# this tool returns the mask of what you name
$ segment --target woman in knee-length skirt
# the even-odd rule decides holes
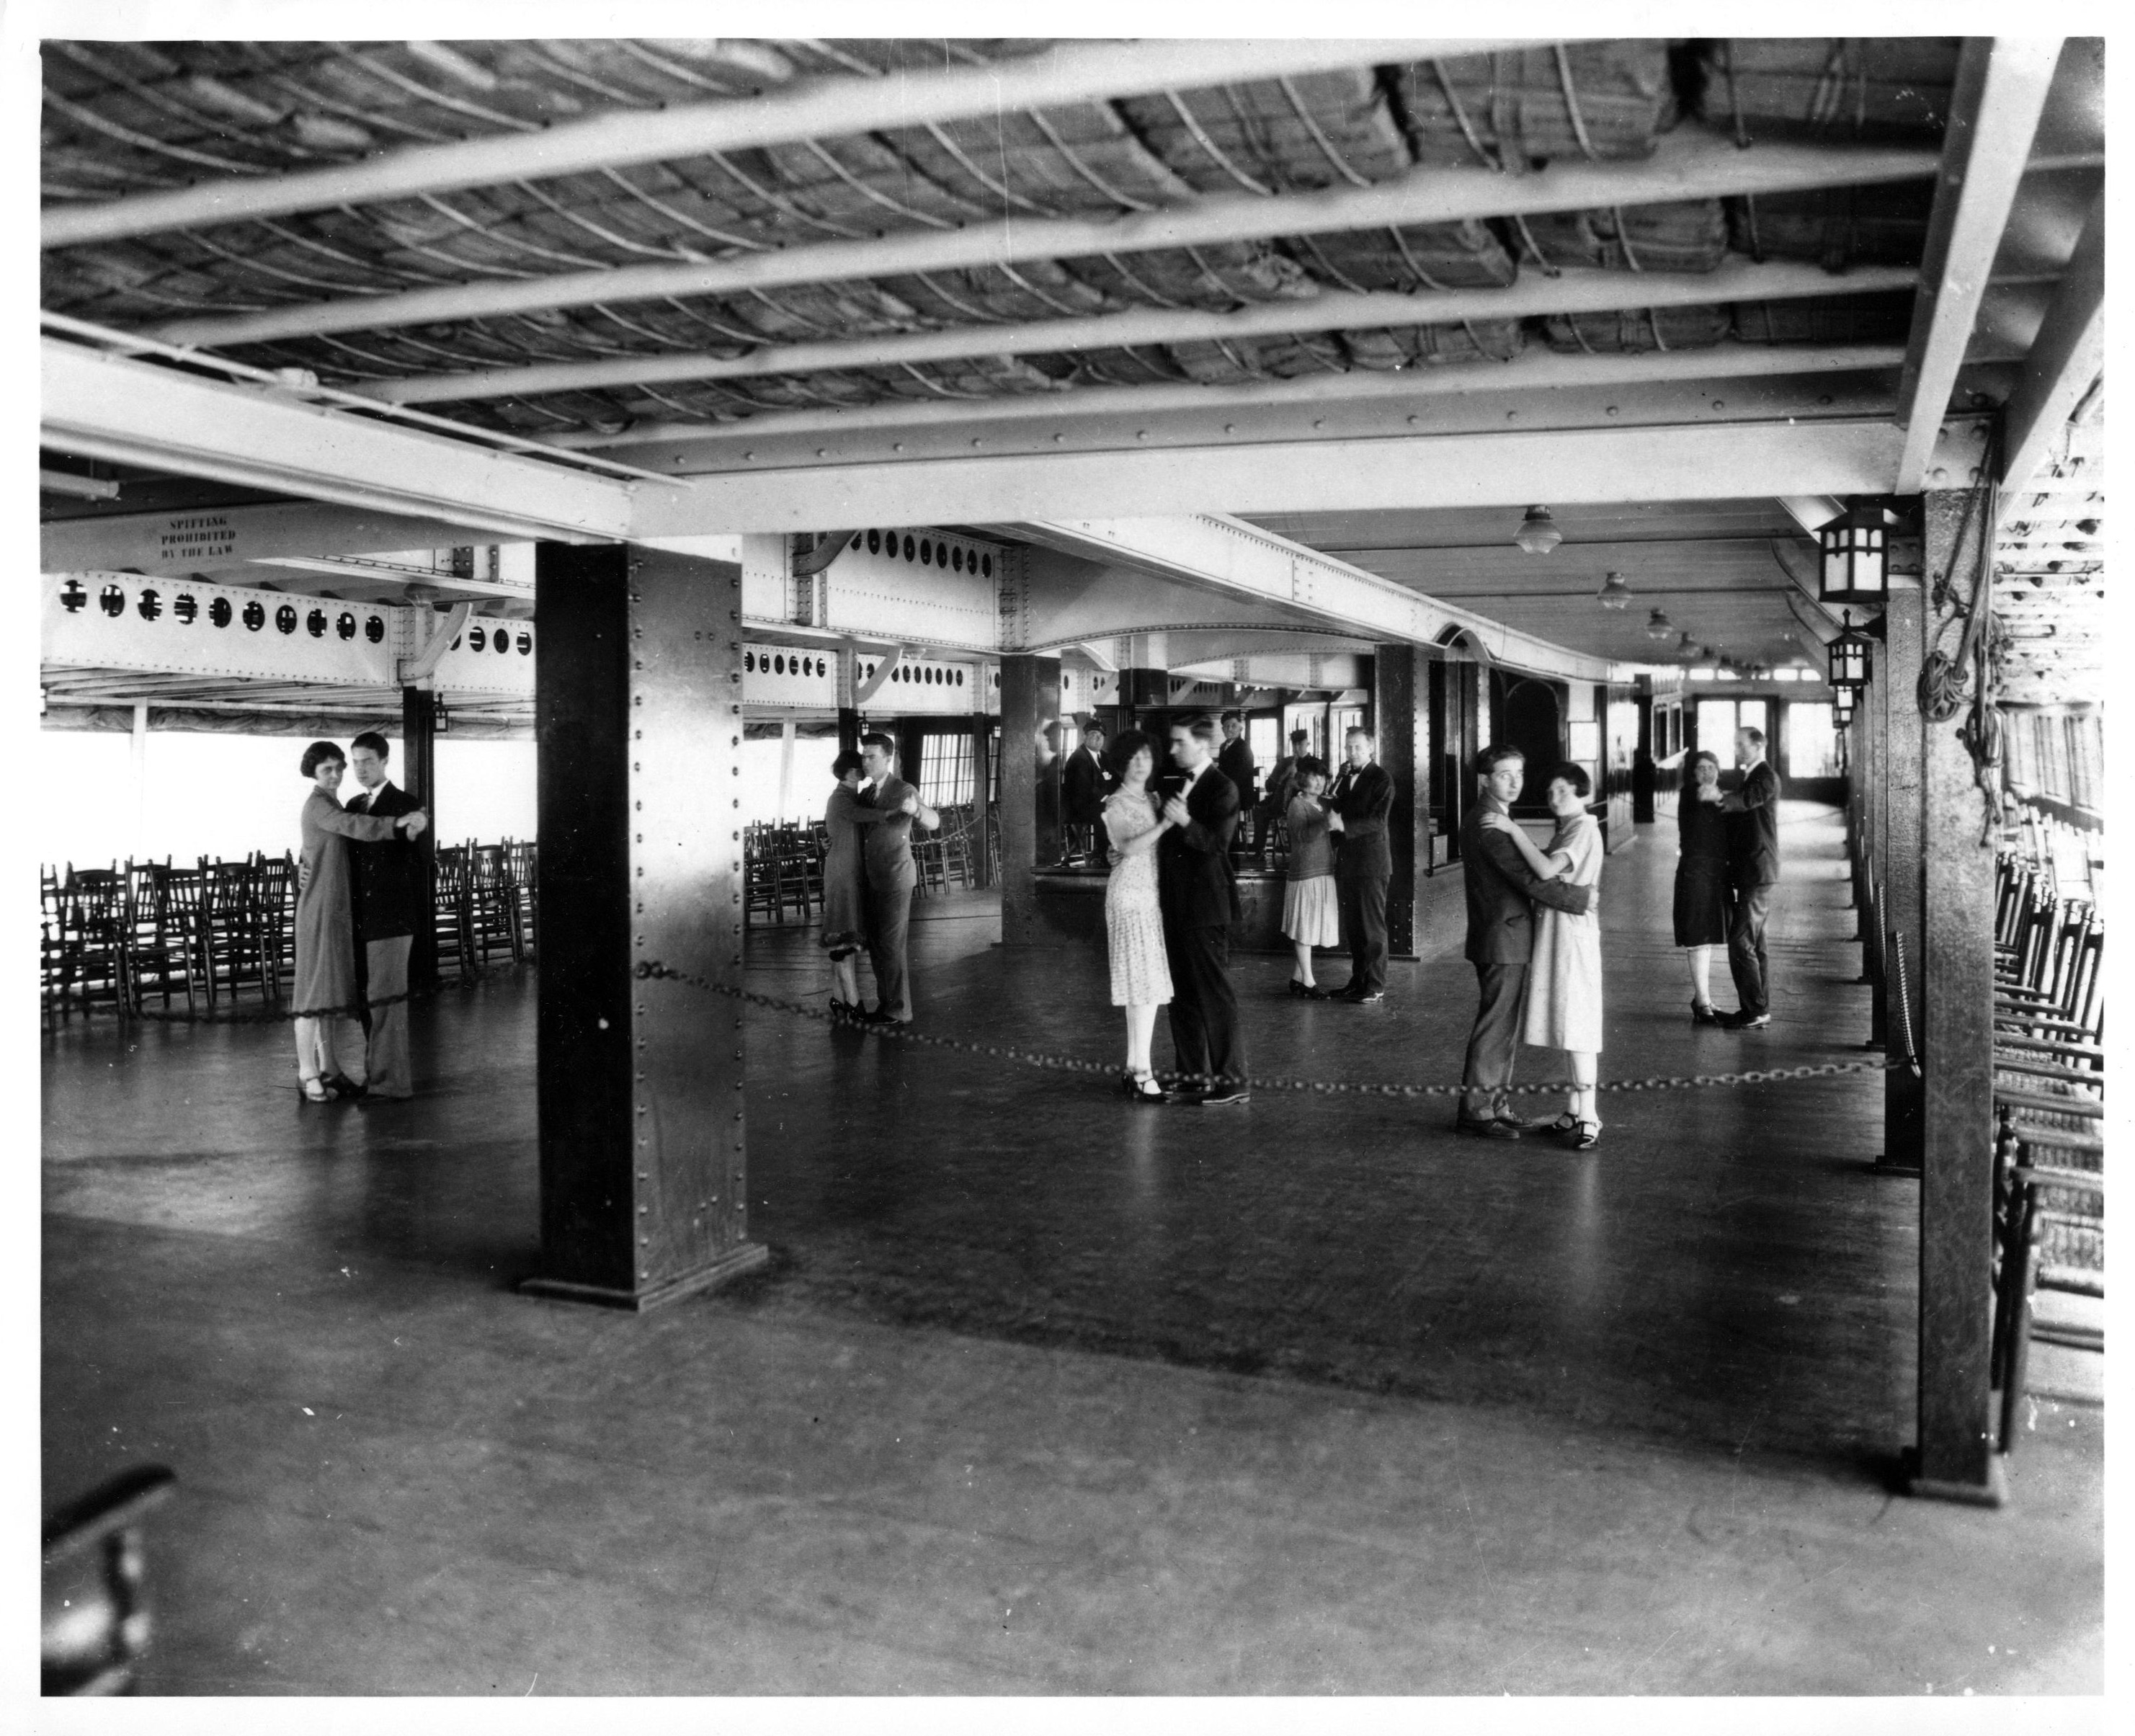
[[[1162,1103],[1166,1095],[1152,1075],[1150,1047],[1156,1011],[1174,997],[1158,903],[1155,844],[1171,823],[1161,817],[1147,785],[1155,766],[1155,745],[1143,731],[1125,730],[1112,744],[1111,757],[1121,785],[1106,802],[1102,813],[1113,860],[1105,897],[1111,1002],[1126,1009],[1128,1056],[1121,1089],[1137,1103]]]
[[[1528,968],[1523,1040],[1527,1045],[1564,1050],[1570,1057],[1574,1083],[1565,1112],[1550,1128],[1578,1149],[1589,1149],[1599,1141],[1598,1055],[1603,1046],[1603,999],[1597,903],[1578,915],[1540,905],[1535,909],[1532,952]],[[1508,832],[1536,875],[1598,888],[1605,852],[1598,824],[1586,807],[1592,783],[1584,769],[1568,762],[1552,772],[1546,798],[1558,825],[1547,851],[1540,851],[1509,816],[1493,815],[1484,822]]]
[[[1328,813],[1321,801],[1329,781],[1326,763],[1309,755],[1296,759],[1292,774],[1300,788],[1288,803],[1285,817],[1289,851],[1281,931],[1294,944],[1295,965],[1288,991],[1294,997],[1324,1000],[1331,997],[1316,985],[1312,963],[1313,948],[1339,945],[1339,900],[1334,874],[1334,855]]]

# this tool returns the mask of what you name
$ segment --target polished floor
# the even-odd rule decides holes
[[[2048,1393],[2032,1406],[1998,1513],[1894,1496],[1894,1457],[1910,1436],[1917,1184],[1874,1171],[1881,1084],[1873,1076],[1605,1097],[1597,1151],[1457,1138],[1447,1100],[1261,1090],[1244,1109],[1136,1111],[1091,1079],[842,1032],[764,1010],[749,1014],[751,1221],[772,1263],[728,1291],[639,1318],[518,1297],[535,1246],[532,971],[502,972],[418,1011],[424,1092],[408,1105],[303,1107],[278,1030],[78,1023],[44,1045],[44,1478],[50,1506],[131,1462],[168,1462],[182,1482],[153,1533],[162,1634],[147,1685],[161,1693],[1226,1693],[1527,1694],[2097,1692],[2103,1672],[2103,1410]],[[1666,929],[1671,840],[1653,831],[1609,861],[1603,897],[1612,1079],[1858,1059],[1868,1022],[1832,815],[1794,806],[1773,937],[1775,1025],[1760,1035],[1692,1029]],[[1097,959],[1003,951],[991,906],[971,895],[923,904],[914,938],[920,1030],[1106,1060],[1119,1041]],[[1457,1072],[1474,979],[1457,958],[1397,966],[1387,1002],[1368,1009],[1285,1000],[1284,959],[1238,963],[1255,1074],[1330,1081],[1449,1083]],[[812,1001],[824,986],[808,934],[753,933],[755,986]]]

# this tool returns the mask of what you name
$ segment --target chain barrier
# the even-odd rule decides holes
[[[230,1009],[226,1011],[121,1007],[118,1015],[122,1019],[157,1022],[228,1025],[258,1024],[292,1021],[298,1019],[334,1016],[360,1017],[366,1011],[428,997],[433,991],[409,991],[358,1003],[318,1008],[291,1010],[271,1004]]]
[[[683,972],[649,960],[635,967],[637,979],[670,981],[769,1010],[829,1025],[878,1033],[897,1040],[1053,1070],[1109,1076],[1121,1071],[1116,1064],[1053,1055],[1007,1045],[987,1044],[914,1030],[904,1025],[866,1021]],[[1712,1074],[1663,1076],[1599,1082],[1593,1089],[1618,1093],[1765,1084],[1891,1070],[1906,1063],[1876,1059]],[[1156,1069],[1152,1075],[1163,1084],[1204,1086],[1224,1084],[1258,1090],[1406,1098],[1462,1096],[1474,1088],[1461,1084],[1414,1084],[1252,1076],[1243,1079]],[[1577,1089],[1575,1081],[1553,1080],[1503,1087],[1511,1095]]]

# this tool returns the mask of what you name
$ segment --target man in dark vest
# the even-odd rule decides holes
[[[1339,841],[1336,880],[1342,925],[1351,950],[1351,980],[1332,997],[1360,1006],[1383,1000],[1388,953],[1386,908],[1392,863],[1387,827],[1394,793],[1391,776],[1373,760],[1374,737],[1361,727],[1345,731],[1346,763],[1329,793],[1329,829]]]
[[[409,836],[373,843],[351,842],[351,915],[370,1005],[367,1098],[406,1098],[414,1094],[405,997],[413,937],[429,911],[422,856],[412,837],[421,827],[411,824]],[[366,731],[353,738],[348,761],[361,792],[346,805],[352,812],[385,817],[419,813],[419,804],[387,777],[388,744],[381,734]]]
[[[1735,900],[1729,933],[1729,963],[1738,998],[1737,1011],[1720,1016],[1722,1026],[1737,1030],[1765,1028],[1770,1024],[1769,969],[1764,935],[1770,900],[1780,876],[1778,831],[1780,794],[1779,778],[1765,756],[1765,738],[1761,730],[1746,726],[1736,731],[1736,759],[1745,769],[1740,786],[1725,795],[1720,804],[1726,820],[1730,881]]]
[[[1159,904],[1174,994],[1168,1010],[1176,1066],[1180,1073],[1207,1076],[1206,1084],[1184,1084],[1168,1095],[1172,1102],[1219,1107],[1247,1102],[1247,1067],[1235,993],[1228,977],[1228,931],[1238,914],[1234,871],[1229,854],[1241,803],[1237,787],[1217,768],[1213,753],[1218,726],[1205,715],[1171,726],[1172,772],[1158,786],[1169,826],[1157,841]]]
[[[1467,905],[1467,958],[1475,967],[1479,981],[1479,1007],[1466,1051],[1462,1104],[1455,1125],[1463,1132],[1494,1139],[1517,1139],[1523,1124],[1508,1112],[1508,1089],[1520,1038],[1523,1006],[1533,939],[1532,906],[1538,902],[1579,914],[1591,908],[1593,889],[1537,880],[1509,836],[1481,824],[1486,812],[1508,813],[1523,784],[1524,757],[1516,747],[1496,746],[1484,749],[1475,765],[1482,791],[1463,821],[1460,836]]]

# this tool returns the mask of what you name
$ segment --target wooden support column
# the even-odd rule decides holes
[[[421,904],[426,918],[419,921],[410,949],[408,985],[411,991],[434,990],[439,979],[434,915],[436,848],[438,833],[435,755],[435,695],[427,687],[402,687],[402,742],[399,766],[395,769],[395,780],[427,813],[430,822],[415,844],[420,865]]]
[[[1392,867],[1386,913],[1388,950],[1392,958],[1411,960],[1416,957],[1416,915],[1421,882],[1431,863],[1428,798],[1431,730],[1426,709],[1428,658],[1417,645],[1405,643],[1376,645],[1373,655],[1372,693],[1377,763],[1388,773],[1393,785],[1393,800],[1387,822]]]
[[[1918,977],[1924,1064],[1918,1439],[1912,1492],[1998,1506],[2004,1495],[2001,1460],[1994,1451],[1990,1393],[1991,1282],[1993,1142],[1992,1075],[1995,856],[1973,760],[1961,738],[1963,715],[1923,725],[1919,756],[1924,846],[1921,911],[1927,950]],[[1953,491],[1924,496],[1924,564],[1929,578],[1946,574],[1951,604],[1973,597],[1980,551],[1976,523],[1958,538],[1965,499]],[[1921,631],[1925,644],[1955,651],[1958,623],[1938,639],[1938,613],[1929,597]]]
[[[993,747],[991,735],[995,720],[989,714],[979,713],[971,718],[973,791],[973,884],[980,887],[994,885],[994,875],[986,842],[996,822],[991,786]]]
[[[1922,657],[1922,594],[1918,575],[1891,572],[1885,617],[1886,642],[1875,648],[1876,673],[1884,701],[1886,751],[1882,777],[1885,864],[1881,924],[1886,1055],[1895,1062],[1909,1056],[1907,1020],[1913,1045],[1921,1042],[1925,934],[1923,921],[1924,846],[1922,798],[1922,723],[1916,695]],[[1881,1165],[1915,1173],[1921,1166],[1923,1084],[1907,1066],[1885,1074],[1886,1141]]]
[[[743,1016],[738,1001],[680,982],[638,979],[636,966],[649,960],[738,989],[743,964],[738,565],[637,546],[540,545],[535,584],[545,647],[536,684],[542,945],[538,1027],[541,1249],[529,1292],[641,1310],[689,1295],[763,1263],[767,1250],[746,1239]]]
[[[1060,703],[1061,659],[1010,652],[1001,657],[1001,763],[999,771],[1003,944],[1026,943],[1035,937],[1034,876],[1038,866],[1058,862],[1063,851],[1058,794],[1059,758],[1046,759],[1045,725],[1058,720]],[[1049,783],[1052,801],[1043,801]]]

